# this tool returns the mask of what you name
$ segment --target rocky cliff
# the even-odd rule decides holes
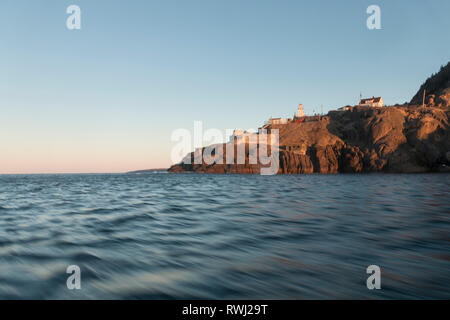
[[[424,102],[428,106],[445,108],[450,106],[450,61],[446,66],[442,66],[440,70],[437,74],[434,74],[426,80],[424,84],[422,84],[420,88],[416,94],[411,100],[410,104],[416,105],[420,105]],[[425,94],[425,100],[423,102],[424,92]]]
[[[450,63],[424,84],[412,101],[414,104],[420,95],[420,91],[426,88],[430,96],[425,106],[418,105],[390,106],[380,108],[354,107],[346,111],[331,111],[328,115],[321,118],[309,118],[303,123],[293,123],[282,125],[273,125],[268,128],[269,131],[275,129],[279,130],[279,168],[278,173],[291,174],[309,173],[384,172],[409,173],[417,172],[450,171],[450,143],[449,120],[450,107],[446,95],[450,88],[448,80]],[[215,173],[260,173],[261,164],[249,164],[249,149],[245,154],[245,164],[178,164],[171,167],[169,172],[184,172],[189,171]],[[189,155],[194,160],[194,154]]]

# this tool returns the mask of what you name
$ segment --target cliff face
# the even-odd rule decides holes
[[[278,129],[280,138],[279,169],[278,173],[294,174],[305,173],[373,172],[425,172],[445,170],[450,166],[450,137],[448,116],[450,112],[449,108],[445,109],[428,107],[420,108],[393,107],[371,108],[356,107],[349,111],[341,112],[333,112],[319,120],[298,124],[274,125],[270,129]],[[188,171],[217,173],[259,173],[261,166],[257,164],[249,164],[249,153],[246,149],[246,164],[238,165],[214,164],[210,165],[202,164],[179,164],[171,167],[169,171],[173,172]],[[288,145],[303,145],[306,150],[302,153],[283,150]]]
[[[449,109],[444,110],[437,108],[421,108],[385,107],[380,109],[355,110],[342,113],[330,113],[329,131],[342,139],[345,145],[341,150],[342,165],[338,167],[338,172],[375,172],[379,171],[390,172],[426,172],[444,169],[443,165],[449,165],[449,160],[446,153],[450,150],[449,122],[448,121]]]
[[[449,171],[450,165],[450,136],[449,127],[450,99],[450,63],[425,82],[411,102],[411,106],[373,108],[367,107],[354,107],[347,111],[332,111],[321,119],[311,119],[303,123],[292,123],[284,125],[272,125],[269,129],[279,129],[279,173],[291,174],[310,173],[371,172],[386,172],[409,173],[416,172]],[[218,164],[206,165],[205,163],[193,165],[187,164],[176,164],[168,170],[174,172],[188,171],[218,173],[260,173],[261,165],[249,164],[249,150],[245,154],[246,164]],[[426,105],[421,107],[423,89],[427,90]],[[193,153],[189,156],[193,159]]]

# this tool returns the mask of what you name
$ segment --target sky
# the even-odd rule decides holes
[[[118,0],[1,0],[0,5],[0,174],[19,173],[80,173],[121,172],[133,170],[171,166],[171,151],[176,142],[170,140],[173,130],[184,128],[193,132],[194,121],[202,121],[204,129],[256,129],[272,116],[292,116],[301,102],[307,113],[332,110],[345,105],[358,103],[360,92],[365,96],[382,96],[386,104],[402,103],[411,99],[425,79],[450,60],[450,1],[366,0],[335,1],[195,0],[186,1]],[[70,30],[66,27],[67,7],[74,4],[81,8],[81,30]],[[381,10],[381,30],[369,30],[366,25],[368,5],[377,4]]]

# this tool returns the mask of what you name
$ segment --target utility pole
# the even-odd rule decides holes
[[[424,107],[425,97],[426,91],[424,88],[423,98],[422,107]]]

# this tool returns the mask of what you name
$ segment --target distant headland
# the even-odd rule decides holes
[[[450,172],[450,137],[449,124],[450,102],[450,61],[446,66],[441,67],[440,71],[427,79],[409,103],[385,107],[381,97],[361,99],[359,105],[342,107],[325,115],[304,116],[301,104],[297,114],[292,119],[271,118],[261,127],[269,131],[277,129],[279,133],[279,173],[284,174],[319,173],[350,173],[373,172],[408,173],[431,172]],[[262,166],[258,164],[250,164],[248,148],[245,152],[245,164],[211,164],[179,163],[169,168],[168,172],[238,173],[259,173]],[[235,138],[246,140],[248,133],[242,130],[235,130]],[[194,158],[194,152],[186,157]]]
[[[126,172],[128,174],[137,174],[154,173],[166,172],[169,170],[166,168],[156,168],[154,169],[150,169],[138,170]]]

